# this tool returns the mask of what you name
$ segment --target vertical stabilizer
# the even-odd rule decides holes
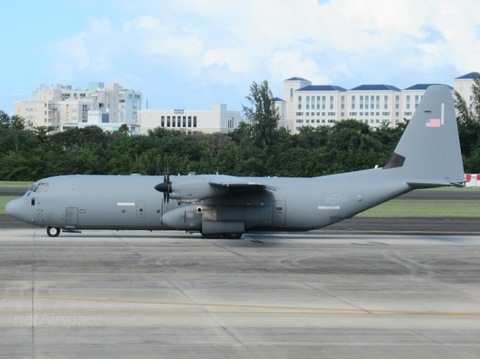
[[[427,187],[431,185],[439,185],[460,184],[464,178],[464,174],[452,91],[448,86],[440,85],[431,85],[426,91],[422,99],[398,144],[392,157],[383,170],[394,171],[398,175],[408,180],[413,187]]]

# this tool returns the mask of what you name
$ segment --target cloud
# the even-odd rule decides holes
[[[213,86],[228,86],[246,82],[267,80],[279,83],[291,76],[305,77],[316,83],[334,83],[346,87],[351,84],[376,80],[388,83],[390,78],[398,78],[398,74],[422,71],[433,74],[447,66],[454,66],[460,73],[478,70],[480,59],[480,4],[472,0],[459,0],[454,3],[448,0],[390,0],[333,0],[329,2],[313,0],[294,1],[280,0],[245,0],[238,2],[219,0],[173,0],[167,4],[145,0],[134,6],[127,0],[118,7],[124,11],[113,27],[111,18],[92,19],[85,30],[76,33],[54,44],[55,69],[65,78],[72,78],[76,73],[102,75],[116,74],[117,78],[136,78],[140,81],[150,81],[142,73],[143,68],[158,69],[158,76],[182,75],[183,81]]]

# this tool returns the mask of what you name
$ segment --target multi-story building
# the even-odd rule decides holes
[[[226,132],[231,131],[238,127],[239,123],[243,120],[239,111],[228,111],[226,104],[216,104],[212,106],[212,110],[191,110],[185,109],[159,110],[151,109],[138,111],[138,122],[141,127],[141,134],[146,134],[150,130],[158,127],[183,131],[187,133],[198,132],[210,133],[217,132]]]
[[[472,87],[474,83],[474,77],[480,77],[480,73],[476,72],[472,72],[459,77],[454,79],[454,89],[463,97],[466,102],[467,106],[473,111],[473,101],[474,97]]]
[[[43,85],[33,91],[32,97],[15,102],[15,114],[24,117],[30,126],[53,126],[57,132],[72,128],[83,127],[94,124],[108,130],[116,130],[124,123],[128,125],[132,133],[140,133],[137,123],[137,112],[141,110],[142,98],[141,92],[131,89],[126,89],[115,83],[109,83],[91,82],[87,90],[73,89],[68,85],[60,85],[50,87]]]
[[[298,133],[302,126],[331,126],[337,122],[347,119],[354,119],[367,124],[373,128],[381,126],[395,126],[411,118],[422,98],[426,90],[431,84],[417,84],[402,90],[394,86],[385,84],[361,85],[348,90],[342,87],[333,85],[314,85],[308,80],[298,77],[294,77],[284,81],[284,100],[276,98],[276,103],[282,120],[279,124],[294,133]],[[472,108],[473,97],[472,86],[474,76],[480,76],[480,73],[473,72],[455,79],[453,88],[462,94],[468,104]]]

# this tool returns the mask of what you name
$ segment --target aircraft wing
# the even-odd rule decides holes
[[[209,181],[210,185],[219,187],[236,188],[254,187],[259,188],[263,188],[268,187],[264,184],[259,182],[253,182],[245,180],[241,178],[229,176],[215,176],[219,178],[214,178]]]
[[[251,182],[239,177],[220,175],[206,176],[202,175],[200,176],[187,176],[180,180],[174,178],[170,179],[166,179],[163,183],[156,185],[155,189],[164,193],[167,199],[171,198],[176,199],[182,202],[194,202],[205,199],[222,196],[227,194],[231,191],[245,188],[256,189],[263,189],[267,187],[265,184],[258,182]]]

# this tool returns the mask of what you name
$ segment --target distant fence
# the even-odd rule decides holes
[[[468,187],[480,187],[480,174],[465,174],[465,186]]]

